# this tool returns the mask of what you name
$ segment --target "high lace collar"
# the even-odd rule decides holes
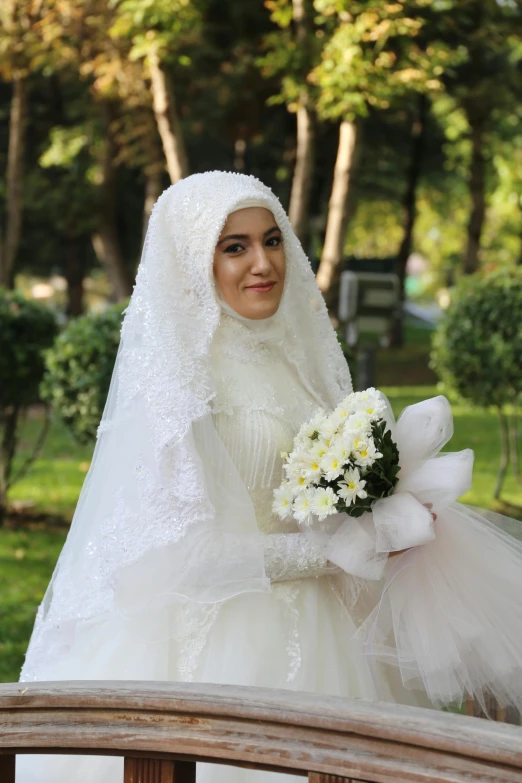
[[[230,329],[238,336],[242,335],[250,341],[266,345],[279,346],[283,344],[285,335],[285,329],[283,320],[278,310],[273,316],[263,319],[249,319],[240,315],[222,299],[220,299],[221,315],[219,330]]]

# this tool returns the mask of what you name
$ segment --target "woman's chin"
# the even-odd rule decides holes
[[[262,294],[266,299],[255,301],[247,301],[243,300],[233,304],[229,302],[229,306],[241,317],[251,320],[260,320],[268,318],[274,315],[278,311],[281,299],[280,296],[268,298],[266,294]]]
[[[257,307],[244,308],[243,317],[253,320],[260,320],[272,317],[277,311],[279,307],[279,299],[277,302],[269,303],[264,303]]]

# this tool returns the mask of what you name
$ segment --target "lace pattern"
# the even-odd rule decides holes
[[[242,400],[248,410],[248,389],[237,392],[237,367],[267,371],[271,368],[293,368],[293,385],[308,393],[308,405],[334,406],[351,388],[350,376],[309,264],[276,196],[255,178],[221,171],[191,176],[165,191],[154,207],[133,294],[125,316],[121,342],[95,454],[51,588],[38,615],[23,674],[36,678],[44,675],[51,650],[62,650],[62,628],[114,609],[112,589],[124,567],[132,565],[149,552],[186,539],[189,529],[223,522],[216,518],[216,505],[207,488],[205,456],[198,453],[192,437],[193,425],[211,415],[235,415]],[[219,381],[212,360],[212,344],[220,323],[233,332],[237,327],[222,317],[212,278],[212,261],[216,241],[229,212],[250,197],[262,201],[273,214],[283,234],[287,269],[285,293],[271,335],[227,339],[223,354],[232,367]],[[249,410],[275,417],[279,435],[269,427],[271,441],[279,447],[297,425],[298,414],[307,416],[301,397],[291,402],[278,386],[270,393],[265,385],[264,396],[257,395]],[[247,477],[252,493],[265,487],[267,494],[259,515],[263,528],[274,529],[268,510],[268,497],[279,468],[276,459],[267,465],[262,481]],[[208,571],[209,582],[215,577],[217,588],[236,580],[217,563],[214,576]],[[262,586],[263,573],[253,575]],[[279,355],[275,361],[271,345]]]

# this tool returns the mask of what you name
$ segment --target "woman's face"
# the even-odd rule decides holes
[[[213,268],[217,288],[228,305],[241,316],[250,319],[263,319],[274,315],[278,309],[283,291],[285,276],[285,258],[281,233],[271,212],[267,209],[260,207],[248,207],[229,214],[215,249]]]

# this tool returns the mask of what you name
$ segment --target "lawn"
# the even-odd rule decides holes
[[[66,531],[89,464],[92,448],[79,446],[72,440],[63,426],[54,421],[41,456],[24,479],[12,489],[11,499],[16,512],[10,519],[10,528],[0,531],[0,681],[13,681],[17,679],[37,607],[42,598],[66,535]],[[447,450],[455,451],[469,447],[474,449],[476,457],[473,490],[463,499],[467,502],[487,508],[495,508],[492,500],[499,455],[498,427],[495,413],[470,409],[461,404],[453,403],[455,434]],[[435,386],[388,386],[383,387],[397,415],[406,406],[438,393]],[[504,500],[515,506],[522,507],[522,486],[509,476],[505,485]],[[23,443],[28,444],[38,428],[37,418],[30,418],[23,431]]]

